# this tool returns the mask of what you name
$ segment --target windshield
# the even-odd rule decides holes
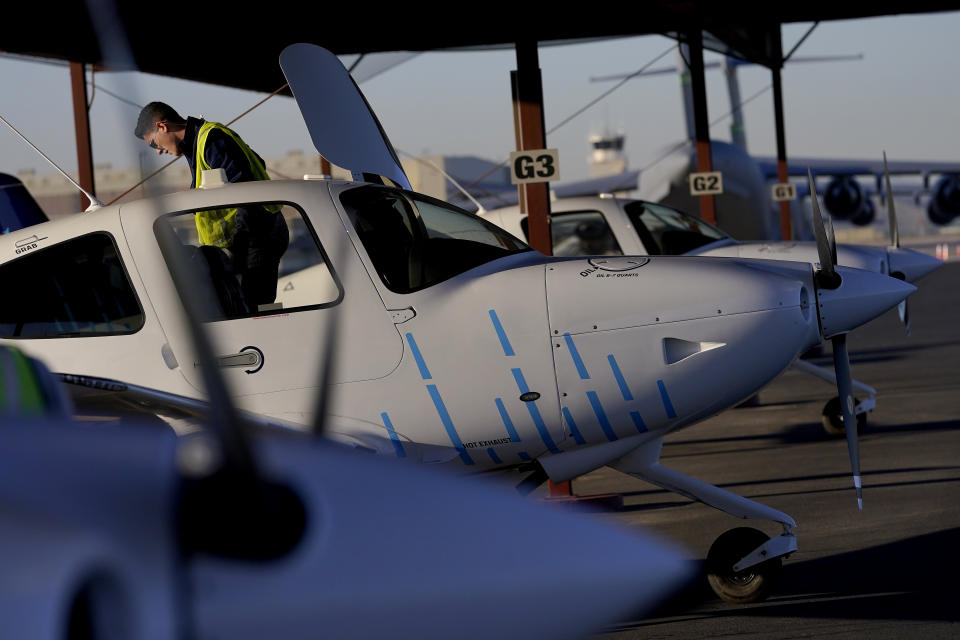
[[[624,209],[650,255],[680,255],[704,245],[730,237],[725,232],[704,222],[697,218],[665,206],[642,201],[634,201],[626,204]]]
[[[408,293],[428,287],[480,265],[514,253],[529,251],[529,247],[504,230],[470,213],[425,196],[378,187],[369,186],[348,190],[341,195],[341,200],[357,234],[384,284],[396,293]]]

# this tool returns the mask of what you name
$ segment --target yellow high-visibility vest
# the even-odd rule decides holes
[[[229,248],[235,235],[237,208],[232,208],[196,212],[195,222],[201,244]],[[229,128],[217,122],[206,122],[199,128],[196,149],[196,161],[195,186],[200,187],[202,171],[212,169],[204,157],[205,144],[210,131],[217,129],[226,134],[236,142],[246,157],[252,172],[256,180],[270,180],[262,162],[243,140]],[[281,207],[276,204],[263,207],[273,213],[279,212]]]

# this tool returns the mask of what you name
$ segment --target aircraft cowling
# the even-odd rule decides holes
[[[840,219],[848,219],[857,217],[863,211],[865,204],[868,200],[856,180],[847,176],[837,176],[831,180],[823,194],[823,203],[831,215]]]
[[[940,225],[947,225],[960,214],[960,174],[948,174],[940,178],[933,187],[927,210],[929,219],[934,223]]]

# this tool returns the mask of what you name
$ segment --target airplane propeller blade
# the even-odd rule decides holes
[[[862,511],[862,486],[860,472],[858,440],[852,388],[852,379],[845,333],[840,333],[831,338],[835,371],[854,484],[857,493],[858,509]],[[835,237],[831,219],[829,225],[829,232],[825,228],[811,171],[808,168],[808,178],[813,215],[813,223],[820,260],[820,269],[816,275],[817,286],[827,289],[836,289],[840,284],[841,278],[835,269],[837,258]]]
[[[813,224],[817,245],[820,264],[820,268],[817,274],[818,278],[818,284],[832,289],[839,286],[839,277],[835,270],[835,252],[830,241],[827,236],[818,200],[815,184],[810,169],[808,169],[808,179],[813,217]]]
[[[838,263],[836,238],[834,225],[832,221],[832,216],[828,216],[827,221],[827,234],[830,248],[831,258],[834,265]]]
[[[888,220],[890,235],[890,246],[899,249],[900,245],[899,231],[895,208],[894,200],[886,154],[884,150],[883,159],[885,186],[888,209]],[[898,304],[898,314],[907,334],[910,335],[910,323],[908,307],[908,300],[905,299]]]
[[[886,155],[884,150],[883,157],[885,185],[888,208],[888,219],[891,242],[891,246],[900,248],[900,241],[894,201]]]
[[[852,390],[852,379],[846,340],[846,334],[840,334],[832,338],[833,356],[844,426],[859,510],[863,509],[862,492],[862,486],[860,470],[857,427],[854,409],[854,402]]]

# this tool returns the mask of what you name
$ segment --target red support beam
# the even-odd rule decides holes
[[[95,190],[88,104],[88,100],[85,79],[85,67],[84,63],[69,62],[75,126],[77,155],[78,163],[78,183],[88,192],[96,196]],[[85,210],[91,204],[86,197],[80,194],[81,210]]]
[[[702,31],[698,28],[692,30],[688,33],[689,63],[693,93],[696,146],[698,172],[707,172],[712,171],[712,162],[705,82]],[[700,218],[710,224],[716,224],[716,216],[714,196],[710,195],[700,196]]]
[[[517,151],[546,148],[546,138],[541,77],[538,59],[537,43],[533,41],[516,42],[517,70],[511,72],[516,146]],[[552,244],[550,230],[550,209],[549,182],[518,185],[518,198],[521,212],[527,214],[530,246],[546,255],[552,255]]]

